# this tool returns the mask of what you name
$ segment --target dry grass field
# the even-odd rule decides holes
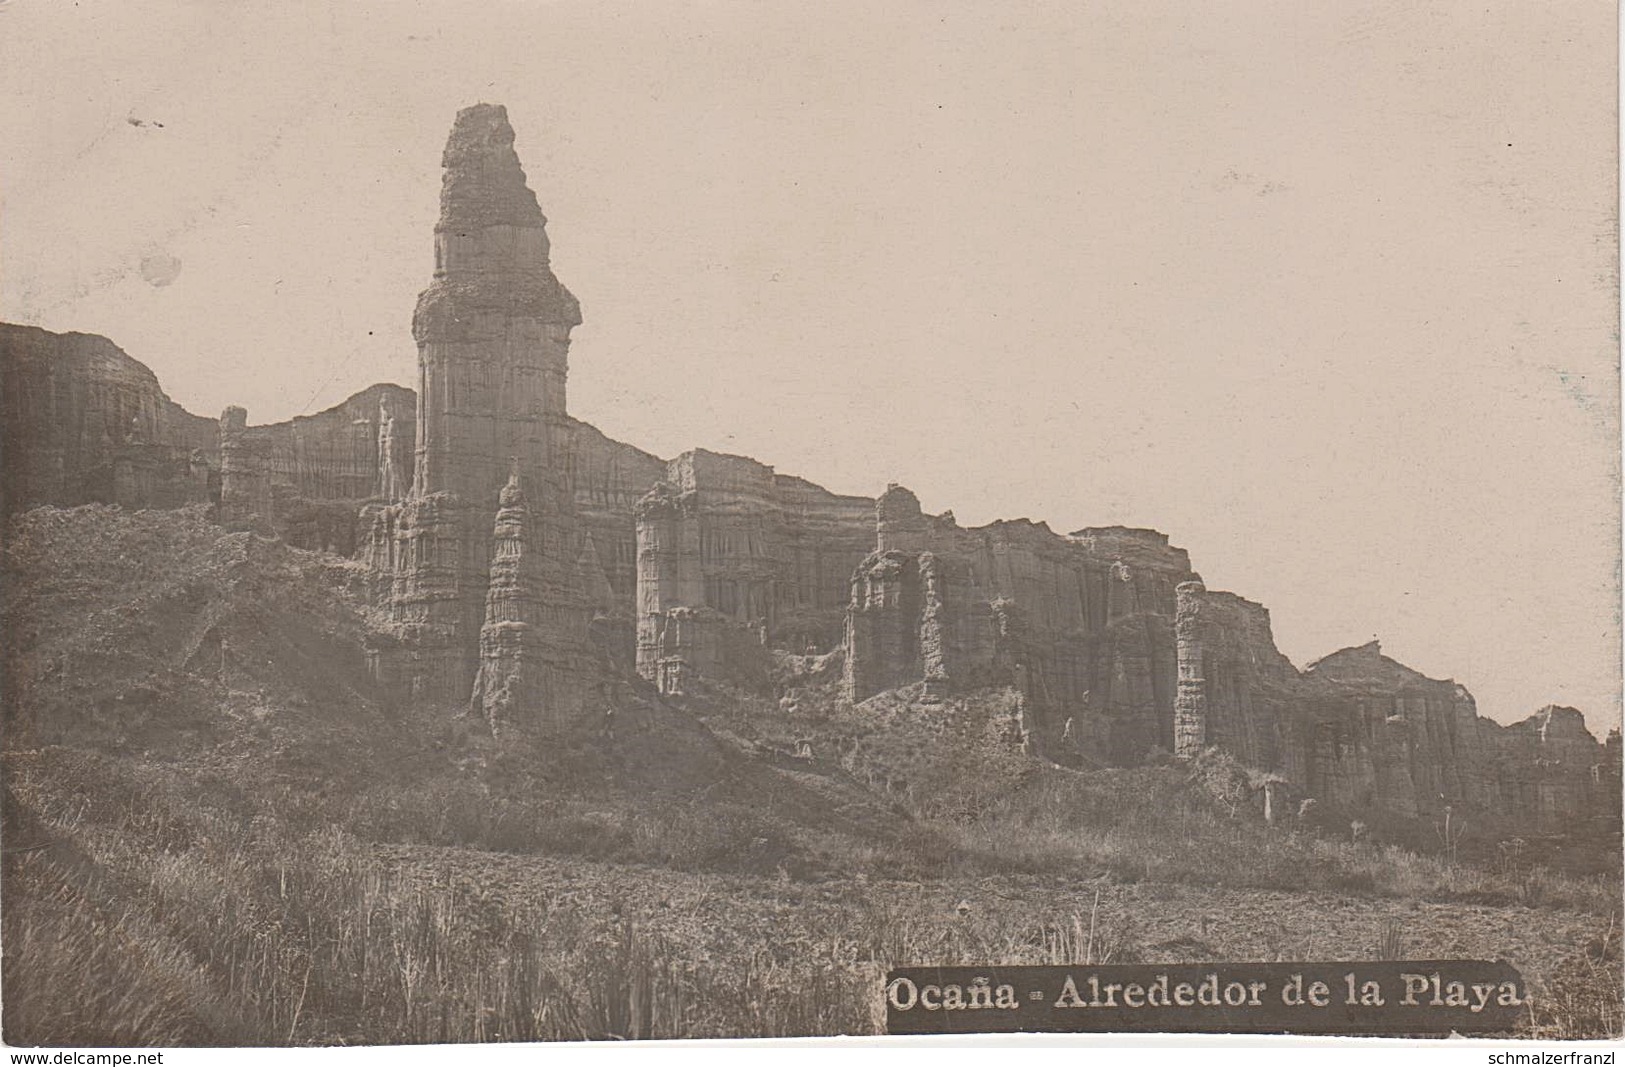
[[[491,735],[454,714],[382,708],[368,695],[358,647],[366,622],[342,561],[216,530],[200,512],[130,514],[94,508],[30,513],[15,526],[7,551],[8,685],[2,774],[4,1038],[17,1045],[289,1045],[876,1033],[882,973],[892,965],[1440,958],[1507,959],[1534,991],[1523,1036],[1614,1036],[1621,1032],[1620,873],[1604,846],[1592,871],[1540,862],[1541,852],[1427,851],[1427,827],[1382,826],[1357,835],[1335,822],[1274,825],[1226,796],[1223,783],[1247,772],[1214,755],[1200,765],[1076,771],[1034,762],[1009,742],[1010,696],[991,690],[924,707],[906,691],[854,709],[832,699],[815,664],[801,664],[794,708],[724,691],[674,705],[628,683],[614,743]]]

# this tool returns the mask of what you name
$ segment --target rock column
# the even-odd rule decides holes
[[[386,503],[393,503],[402,496],[400,480],[394,463],[395,445],[395,434],[394,421],[386,398],[379,399],[376,457],[377,469],[376,496]]]
[[[1173,728],[1175,755],[1182,759],[1191,759],[1200,753],[1206,743],[1207,697],[1203,675],[1203,656],[1200,629],[1200,618],[1205,587],[1201,581],[1186,581],[1176,586],[1176,605],[1175,628],[1177,672],[1177,687],[1173,713]]]
[[[700,666],[697,661],[704,604],[704,581],[700,571],[699,523],[693,511],[693,499],[668,482],[660,482],[641,499],[636,508],[637,536],[637,637],[636,666],[640,675],[652,682],[663,692],[676,695],[685,690]]]
[[[950,680],[947,663],[948,653],[945,617],[947,609],[944,600],[944,582],[938,558],[932,552],[924,552],[919,557],[918,568],[921,597],[919,644],[921,663],[923,670],[923,696],[928,700],[941,700],[949,693]]]
[[[513,148],[514,133],[503,107],[481,104],[459,112],[445,149],[440,218],[435,227],[434,280],[419,298],[412,325],[420,356],[415,459],[411,490],[397,525],[396,618],[424,627],[416,674],[444,668],[446,679],[419,678],[418,691],[467,695],[480,662],[492,549],[489,522],[513,462],[534,517],[525,534],[526,555],[533,556],[539,605],[536,623],[541,684],[551,713],[566,714],[585,699],[591,665],[586,633],[590,612],[575,585],[575,561],[579,550],[570,480],[570,429],[566,414],[566,373],[570,330],[582,321],[577,301],[552,273],[546,221]],[[381,468],[379,485],[384,493],[405,479]]]
[[[266,448],[247,427],[247,412],[243,407],[231,406],[224,410],[219,421],[220,433],[221,481],[220,522],[229,528],[269,528],[272,505]]]
[[[535,672],[539,664],[537,623],[540,605],[535,570],[535,555],[528,550],[527,531],[531,517],[516,468],[500,493],[493,533],[493,546],[486,599],[485,618],[480,634],[480,662],[470,701],[470,711],[487,719],[495,730],[512,721],[517,713],[530,723],[548,718],[544,693]]]

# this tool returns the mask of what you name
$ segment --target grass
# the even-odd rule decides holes
[[[214,839],[152,858],[123,834],[81,825],[80,834],[103,869],[127,874],[103,879],[102,892],[120,900],[124,915],[113,938],[67,870],[46,849],[18,860],[28,879],[66,901],[60,908],[6,914],[7,975],[49,975],[51,984],[12,983],[33,995],[6,1001],[6,1038],[13,1044],[83,1043],[93,1034],[119,1045],[174,1044],[422,1043],[875,1033],[874,992],[885,969],[904,963],[1111,962],[1135,958],[1134,942],[1095,909],[1060,922],[938,923],[898,908],[862,909],[845,934],[787,953],[767,943],[725,961],[706,960],[628,918],[492,900],[453,884],[425,885],[379,863],[365,845],[341,831],[241,848]],[[115,1031],[98,1031],[96,1018],[121,1020]],[[220,1006],[204,1015],[197,1008],[218,998]]]
[[[1208,862],[1235,879],[1218,854],[1247,842],[1246,830],[1200,800],[1142,806],[1095,832],[1072,831],[1070,847],[1038,816],[1063,794],[1081,810],[1119,794],[1113,773],[1042,782],[997,815],[1018,826],[997,848],[998,865],[1045,867],[1058,855],[1083,856],[1138,876],[1148,846],[1151,866],[1139,904],[1102,888],[1128,879],[1107,878],[1060,912],[963,900],[953,908],[929,907],[894,892],[853,892],[834,918],[770,932],[658,929],[620,888],[593,899],[507,893],[479,850],[439,849],[454,873],[442,876],[393,861],[380,847],[338,827],[298,826],[226,793],[223,806],[201,805],[158,771],[137,782],[115,761],[67,761],[34,768],[19,779],[35,820],[27,833],[55,844],[7,856],[5,930],[7,1040],[14,1044],[299,1044],[422,1043],[874,1033],[880,977],[893,965],[1122,962],[1168,957],[1141,923],[1163,884]],[[1611,915],[1598,937],[1539,987],[1530,1036],[1579,1036],[1618,1032],[1618,927]],[[1346,881],[1355,862],[1386,892],[1460,890],[1494,873],[1461,871],[1454,887],[1440,861],[1344,842],[1299,841],[1257,877],[1272,882],[1294,876],[1287,863],[1334,865]],[[1254,931],[1253,958],[1302,959],[1312,951],[1299,932],[1284,926]],[[1419,932],[1390,919],[1374,947],[1389,959],[1421,946]],[[713,916],[731,915],[730,879],[763,877],[749,873],[703,876],[716,882]],[[1574,887],[1560,881],[1540,892],[1543,903],[1574,897]],[[101,783],[94,796],[77,791],[72,765]],[[1178,861],[1166,838],[1177,825],[1191,854]],[[962,832],[992,835],[991,815]]]
[[[1561,965],[1551,978],[1535,990],[1524,1036],[1560,1040],[1619,1038],[1625,1033],[1625,1001],[1621,997],[1622,965],[1620,925],[1616,916],[1611,916],[1605,926]]]
[[[1248,772],[1223,762],[1082,772],[1038,765],[1009,742],[1014,703],[997,692],[927,706],[898,693],[848,709],[807,679],[794,713],[727,694],[674,711],[645,696],[629,706],[615,751],[495,741],[442,714],[383,707],[369,695],[354,641],[363,623],[320,557],[213,530],[202,516],[43,511],[31,516],[8,552],[30,577],[7,591],[13,653],[26,653],[7,719],[6,794],[3,929],[6,1039],[14,1044],[323,1044],[875,1033],[881,974],[892,965],[1336,958],[1457,951],[1532,957],[1531,1036],[1591,1036],[1619,1032],[1618,876],[1561,875],[1535,862],[1537,842],[1501,850],[1480,866],[1460,835],[1434,856],[1396,844],[1388,826],[1323,831],[1296,820],[1270,828],[1253,810]],[[815,761],[789,756],[804,735],[815,737]],[[1557,961],[1578,930],[1581,951]]]
[[[5,1034],[13,1044],[332,1044],[768,1036],[876,1032],[879,977],[892,965],[1115,962],[1222,956],[1287,961],[1325,953],[1312,921],[1251,922],[1246,943],[1194,931],[1169,939],[1167,912],[1185,907],[1180,891],[1268,892],[1592,913],[1598,930],[1615,921],[1618,888],[1525,865],[1483,868],[1376,843],[1289,832],[1238,816],[1179,768],[1033,772],[963,815],[913,823],[908,847],[837,834],[810,840],[764,805],[754,809],[723,793],[634,803],[605,796],[534,799],[543,790],[521,777],[507,791],[476,775],[448,776],[411,790],[378,782],[352,792],[320,792],[242,772],[55,748],[8,757],[8,777],[52,847],[8,856],[4,939],[7,988]],[[1541,980],[1529,1025],[1532,1036],[1599,1034],[1618,1028],[1618,930]],[[831,886],[839,912],[735,929],[737,894],[798,899],[800,879]],[[651,920],[648,894],[665,892],[663,871],[695,871],[715,898],[688,923]],[[549,854],[580,870],[581,892],[526,893],[507,872]],[[1426,951],[1428,933],[1392,917],[1349,956]],[[1020,880],[1077,887],[1060,905],[1027,906]],[[398,859],[415,851],[438,858],[432,872]],[[614,870],[627,872],[619,885],[594,884]]]
[[[1606,916],[1619,908],[1619,880],[1565,875],[1544,868],[1494,869],[1392,845],[1269,828],[1260,821],[1232,817],[1229,805],[1174,767],[1086,772],[1047,769],[983,807],[975,821],[941,827],[957,846],[983,859],[985,869],[1042,872],[1092,872],[1125,882],[1163,882],[1291,891],[1317,891],[1418,900],[1484,904],[1561,907]]]
[[[135,1045],[188,1045],[206,1042],[214,1030],[208,1019],[206,983],[189,960],[158,935],[130,917],[110,917],[81,897],[66,893],[67,899],[48,903],[8,904],[3,918],[5,1007],[4,1032],[7,1044],[118,1046]]]
[[[416,885],[372,860],[363,846],[339,832],[300,842],[281,860],[211,846],[159,859],[115,889],[124,917],[109,924],[44,852],[24,859],[30,878],[64,900],[57,908],[6,909],[6,1036],[9,1044],[226,1044],[433,1043],[867,1032],[873,1028],[858,990],[868,984],[867,972],[757,957],[738,968],[696,964],[662,938],[628,921],[524,907],[485,907],[450,887]],[[133,858],[105,839],[101,857],[115,867]],[[199,1011],[217,999],[219,1010]]]

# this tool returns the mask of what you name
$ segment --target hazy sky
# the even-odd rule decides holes
[[[282,3],[14,0],[0,3],[0,92],[21,106],[0,110],[0,318],[106,335],[155,370],[170,395],[198,414],[244,403],[255,423],[318,410],[377,380],[414,381],[410,309],[430,274],[442,144],[457,108],[482,100],[507,104],[530,181],[549,217],[556,270],[584,307],[572,350],[571,413],[662,456],[698,446],[750,455],[838,490],[872,495],[894,480],[968,524],[1026,515],[1062,531],[1120,522],[1168,531],[1209,583],[1268,604],[1280,646],[1297,664],[1379,635],[1388,655],[1473,689],[1485,714],[1510,722],[1551,701],[1579,706],[1597,731],[1620,721],[1615,7],[1593,0],[1506,3],[1318,2],[980,4],[834,3]]]

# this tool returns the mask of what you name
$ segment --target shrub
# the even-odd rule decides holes
[[[1191,764],[1190,779],[1227,810],[1231,818],[1235,818],[1241,808],[1249,801],[1252,790],[1251,776],[1235,757],[1219,749],[1211,747],[1202,751]]]

